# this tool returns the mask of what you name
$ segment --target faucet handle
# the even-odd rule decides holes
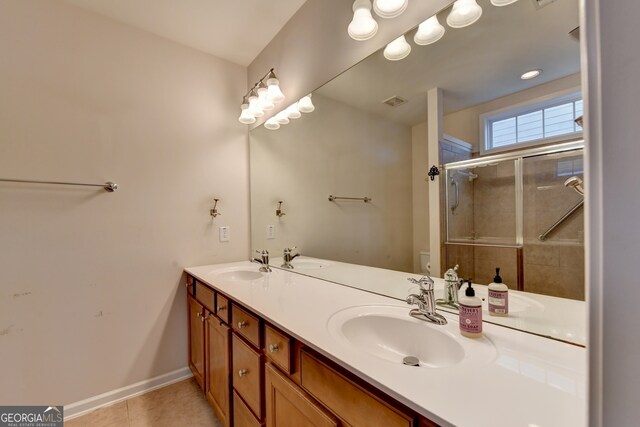
[[[429,276],[428,275],[424,275],[419,279],[412,278],[408,278],[407,280],[414,284],[420,285],[419,286],[421,291],[424,292],[433,291],[434,287],[434,283],[433,279]]]
[[[284,248],[284,252],[289,252],[289,253],[296,249],[297,247],[298,246],[294,246],[289,248]]]
[[[266,250],[255,250],[255,252],[261,255],[267,255],[269,254],[268,250],[264,249]]]

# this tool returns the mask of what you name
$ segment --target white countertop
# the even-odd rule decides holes
[[[486,306],[483,315],[485,321],[586,346],[586,303],[581,301],[513,290],[509,290],[511,308],[509,317],[489,316]],[[315,262],[323,268],[294,268],[293,272],[310,276],[402,300],[410,293],[416,293],[417,287],[406,280],[409,277],[420,278],[420,275],[404,272],[303,256],[293,260],[293,264],[301,262],[311,264]],[[440,299],[444,292],[444,279],[432,277],[435,283],[435,296]],[[474,283],[473,287],[478,291],[479,296],[486,296],[488,286]],[[270,265],[278,267],[283,263],[282,258],[273,258]],[[527,307],[518,311],[518,305]],[[440,309],[447,310],[446,306]]]
[[[480,367],[462,364],[438,368],[412,367],[380,359],[345,344],[332,335],[328,327],[329,319],[337,312],[354,306],[377,305],[405,307],[409,312],[409,307],[398,300],[298,274],[276,269],[259,279],[248,282],[218,279],[216,275],[227,270],[240,269],[257,271],[258,265],[246,261],[233,263],[187,268],[187,272],[251,309],[264,318],[406,405],[434,421],[446,426],[473,427],[517,427],[586,426],[586,350],[580,347],[490,324],[484,324],[484,337],[496,347],[495,357]],[[450,323],[442,327],[457,331],[457,315],[443,313]]]

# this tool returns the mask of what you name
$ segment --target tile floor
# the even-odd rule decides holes
[[[95,411],[64,423],[65,427],[157,427],[194,426],[221,427],[212,410],[193,378],[191,378],[153,391]]]

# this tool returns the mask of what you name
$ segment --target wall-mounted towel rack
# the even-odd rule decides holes
[[[355,197],[343,197],[330,195],[328,199],[331,202],[338,200],[353,200],[362,201],[365,203],[372,201],[372,199],[368,197],[357,198]]]
[[[11,179],[6,179],[0,178],[0,182],[25,183],[36,184],[59,185],[83,186],[94,187],[102,187],[105,191],[110,192],[114,192],[119,186],[115,183],[110,181],[103,184],[79,183],[68,182],[50,181],[27,180]]]

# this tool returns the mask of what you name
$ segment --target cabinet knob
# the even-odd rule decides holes
[[[196,316],[201,318],[202,317],[202,313],[200,312],[199,312],[196,314],[198,315]]]
[[[269,352],[273,353],[279,350],[279,345],[277,344],[270,344],[268,347]]]
[[[248,370],[246,369],[240,369],[238,372],[239,377],[243,377],[247,375],[248,374]]]
[[[237,325],[239,329],[246,328],[244,327],[248,326],[248,322],[244,321],[239,321]]]
[[[216,309],[218,312],[226,310],[227,307],[225,306],[217,306]]]
[[[209,316],[208,315],[205,315],[201,316],[201,318],[202,322],[206,322],[204,321],[208,320]]]
[[[185,283],[185,287],[188,288],[189,288],[190,284],[191,283],[186,282],[188,283]]]

